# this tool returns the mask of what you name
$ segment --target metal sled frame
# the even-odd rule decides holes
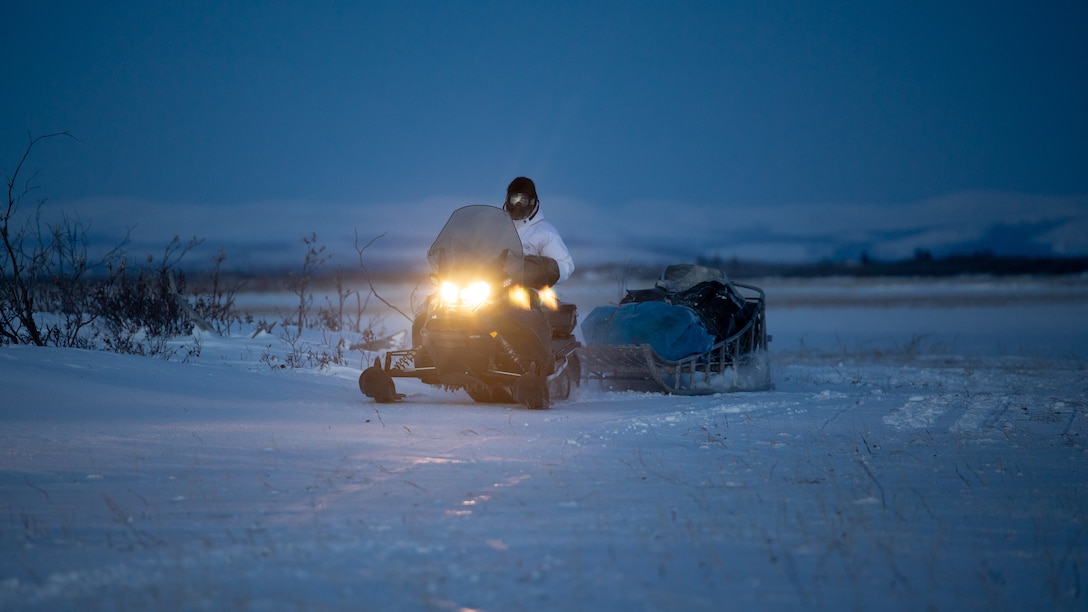
[[[679,360],[668,360],[659,356],[649,344],[631,345],[586,345],[578,349],[583,375],[587,381],[598,381],[602,386],[618,389],[657,390],[679,395],[705,395],[742,389],[735,383],[727,387],[715,383],[714,378],[751,361],[754,368],[763,368],[761,379],[753,385],[744,385],[743,390],[765,390],[771,388],[770,378],[766,363],[754,359],[758,353],[765,353],[769,338],[766,332],[765,309],[765,293],[758,287],[737,283],[731,283],[745,297],[746,307],[753,306],[754,313],[746,324],[729,337],[715,344],[708,352],[689,356]]]

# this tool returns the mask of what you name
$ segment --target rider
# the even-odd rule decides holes
[[[574,263],[570,253],[555,227],[550,222],[545,221],[541,213],[535,185],[531,179],[519,176],[509,184],[503,208],[511,217],[523,244],[525,263],[526,284],[536,287],[552,286],[568,279],[574,269]]]

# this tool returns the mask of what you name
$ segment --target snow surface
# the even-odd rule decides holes
[[[274,369],[260,359],[280,342],[275,335],[199,338],[200,354],[182,362],[89,351],[23,347],[0,347],[0,609],[723,610],[781,609],[1088,610],[1088,306],[1081,299],[1088,279],[1044,283],[1047,300],[1015,283],[987,280],[986,299],[926,301],[931,283],[843,284],[828,305],[825,284],[767,281],[774,391],[693,397],[610,391],[588,385],[547,412],[484,404],[411,381],[397,381],[409,399],[393,406],[370,403],[356,388],[359,367],[327,371]],[[588,303],[610,299],[595,285],[570,290]],[[792,297],[776,307],[777,293]]]

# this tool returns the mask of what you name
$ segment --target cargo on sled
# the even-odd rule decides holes
[[[695,395],[734,391],[768,390],[772,387],[767,352],[768,337],[765,314],[765,292],[756,286],[730,281],[721,271],[693,264],[667,266],[653,288],[627,291],[619,305],[600,306],[589,313],[580,326],[584,344],[576,350],[584,381],[612,390],[649,390],[684,395]]]

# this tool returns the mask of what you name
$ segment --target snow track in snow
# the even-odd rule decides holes
[[[785,324],[771,345],[775,390],[694,397],[605,392],[585,386],[547,412],[473,403],[467,396],[405,381],[406,402],[379,406],[360,396],[353,367],[324,372],[274,371],[237,357],[261,352],[226,340],[207,341],[199,361],[187,364],[94,352],[0,347],[0,550],[0,610],[180,608],[191,609],[626,609],[879,609],[892,604],[907,609],[1086,609],[1088,600],[1088,381],[1085,358],[1047,349],[1000,354],[954,350],[944,337],[910,343],[918,329],[882,342],[845,336],[833,345],[801,344]],[[950,326],[958,310],[916,314]]]

